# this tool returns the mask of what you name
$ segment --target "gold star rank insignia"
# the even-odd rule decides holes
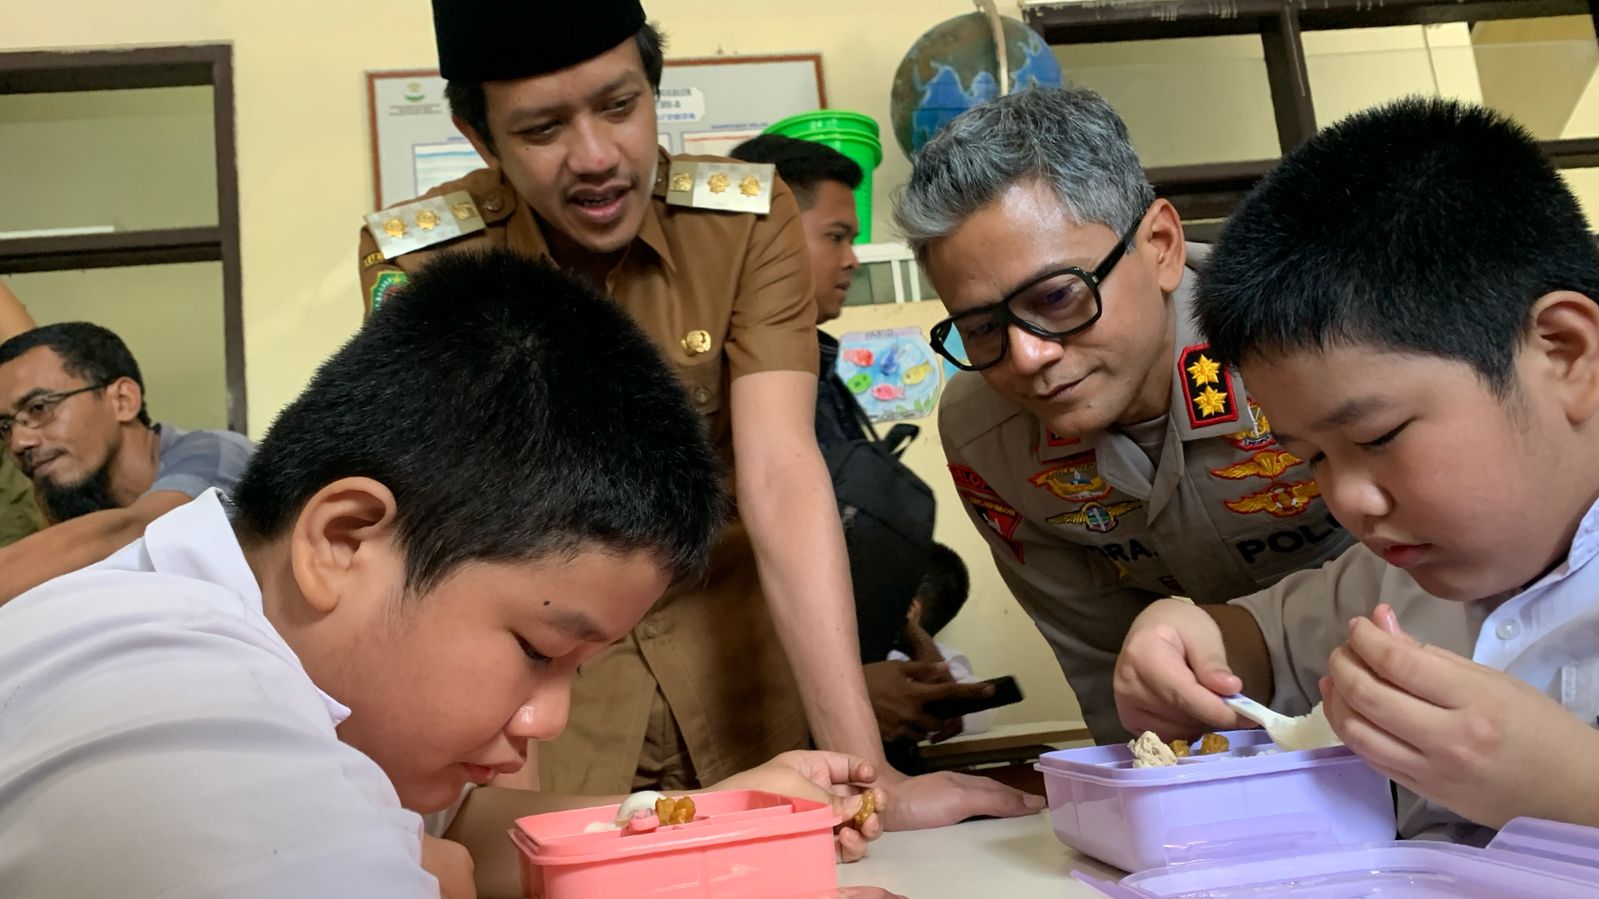
[[[1198,344],[1183,348],[1177,359],[1176,386],[1186,399],[1186,407],[1190,426],[1196,430],[1223,423],[1238,422],[1239,416],[1232,372],[1209,354],[1209,344]]]
[[[1193,402],[1197,407],[1201,417],[1213,417],[1225,411],[1227,403],[1226,395],[1217,391],[1212,387],[1206,386],[1204,390],[1195,396]]]
[[[1218,383],[1221,366],[1202,352],[1193,363],[1186,368],[1196,387],[1205,385]]]

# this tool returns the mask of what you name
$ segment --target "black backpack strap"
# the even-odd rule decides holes
[[[899,458],[910,443],[919,434],[920,428],[915,425],[903,422],[894,424],[886,438],[881,439],[879,444],[894,457]]]

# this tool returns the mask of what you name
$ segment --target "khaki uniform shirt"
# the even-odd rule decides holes
[[[574,686],[569,725],[560,738],[539,747],[541,787],[562,792],[618,793],[629,792],[658,684],[676,719],[701,782],[713,782],[806,743],[807,729],[797,687],[761,594],[753,553],[744,529],[735,521],[716,546],[705,582],[671,589],[625,640],[583,666]],[[704,419],[731,475],[732,453],[728,393],[732,379],[770,370],[817,371],[818,350],[808,257],[795,199],[780,181],[775,182],[767,216],[686,208],[665,203],[670,158],[662,153],[653,200],[637,236],[604,286],[664,352]],[[550,254],[534,213],[496,169],[484,169],[433,190],[429,196],[467,190],[487,226],[479,232],[385,260],[365,227],[360,234],[361,282],[368,309],[436,252],[460,248],[511,247],[544,258]]]
[[[8,453],[0,453],[0,546],[7,546],[42,529],[43,525],[42,513],[36,502],[30,481],[15,465]]]
[[[940,407],[940,429],[949,466],[972,522],[986,539],[1003,578],[1048,641],[1078,699],[1091,732],[1102,742],[1128,738],[1113,707],[1113,663],[1134,617],[1155,598],[1181,594],[1201,603],[1218,603],[1264,588],[1291,572],[1316,566],[1341,553],[1352,541],[1325,509],[1309,467],[1277,446],[1264,415],[1249,400],[1239,373],[1217,366],[1191,323],[1189,309],[1195,275],[1188,270],[1173,297],[1177,338],[1171,362],[1172,396],[1158,468],[1134,440],[1120,430],[1070,435],[1053,434],[1037,418],[990,389],[979,373],[961,373],[952,380]],[[1201,264],[1207,248],[1189,245],[1190,265]]]
[[[1472,659],[1489,604],[1444,600],[1424,592],[1407,572],[1389,565],[1364,546],[1358,546],[1317,570],[1295,573],[1262,592],[1232,602],[1250,611],[1260,627],[1273,664],[1274,692],[1269,704],[1274,709],[1290,715],[1304,715],[1321,697],[1318,680],[1328,672],[1330,655],[1347,640],[1347,623],[1354,617],[1369,616],[1379,603],[1390,603],[1402,627],[1417,640]],[[1484,845],[1493,833],[1401,788],[1398,805],[1398,832],[1405,837],[1433,838]]]

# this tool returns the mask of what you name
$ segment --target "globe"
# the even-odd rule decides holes
[[[918,39],[904,57],[896,73],[891,92],[890,114],[896,139],[907,155],[913,155],[954,117],[973,106],[998,96],[998,61],[988,17],[976,11],[938,24]],[[1002,18],[1013,92],[1037,85],[1060,87],[1063,73],[1052,52],[1040,35],[1018,20]]]

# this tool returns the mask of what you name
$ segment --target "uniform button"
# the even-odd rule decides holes
[[[503,207],[503,201],[498,193],[490,195],[484,199],[483,204],[484,209],[492,213],[500,211]]]
[[[1519,634],[1521,629],[1518,623],[1513,620],[1506,620],[1498,623],[1495,629],[1495,633],[1498,638],[1505,641],[1509,641],[1515,639]]]
[[[646,622],[641,626],[640,631],[641,635],[647,639],[653,639],[659,636],[661,629],[658,622],[652,620]]]
[[[697,387],[693,394],[693,398],[698,405],[704,405],[710,401],[710,391],[704,387]]]

